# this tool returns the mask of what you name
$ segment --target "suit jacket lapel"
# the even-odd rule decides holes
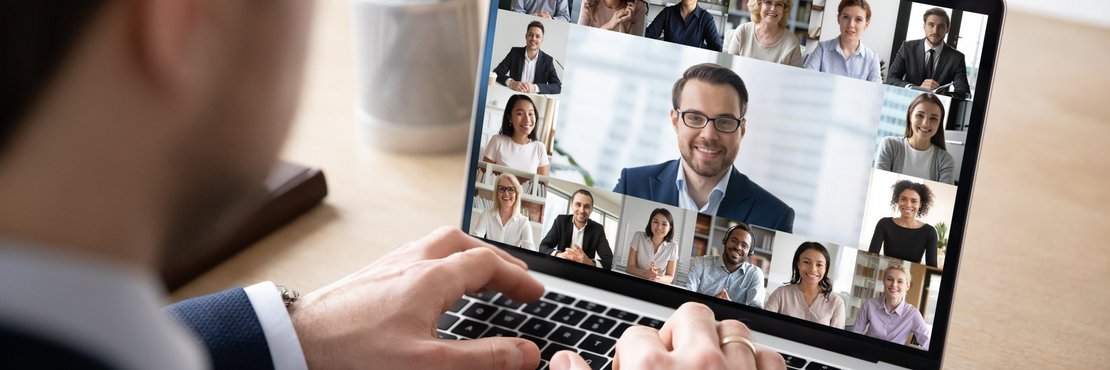
[[[674,206],[678,206],[678,189],[676,181],[680,167],[680,160],[673,160],[663,168],[659,175],[652,179],[649,184],[649,198],[654,199],[658,202]]]
[[[727,185],[725,195],[718,209],[718,215],[734,218],[738,220],[746,220],[751,212],[754,199],[752,198],[751,191],[752,184],[750,180],[736,169],[732,166],[729,183]]]

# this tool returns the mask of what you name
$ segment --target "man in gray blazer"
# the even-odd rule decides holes
[[[961,99],[970,99],[970,88],[967,78],[965,56],[955,48],[944,43],[950,24],[949,16],[943,9],[933,8],[926,11],[924,18],[924,30],[926,35],[924,39],[905,41],[898,51],[889,69],[885,84],[906,87],[919,87],[932,90],[947,84],[952,83],[950,94],[944,89],[938,93]]]

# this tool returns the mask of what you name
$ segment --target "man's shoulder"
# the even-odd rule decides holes
[[[776,208],[787,209],[791,208],[786,203],[770,192],[765,189],[745,175],[736,171],[733,175],[732,179],[741,180],[737,181],[730,180],[729,186],[730,190],[735,189],[739,190],[746,186],[750,197],[759,204],[760,209]]]
[[[674,165],[677,160],[668,161],[656,164],[627,168],[623,170],[627,179],[640,179],[653,177],[658,175],[664,171],[670,166]]]
[[[953,53],[950,55],[956,55],[960,58],[962,59],[964,58],[964,54],[960,51],[957,49],[946,43],[943,43],[943,47],[944,53]]]

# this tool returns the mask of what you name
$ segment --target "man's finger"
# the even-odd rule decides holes
[[[666,322],[660,331],[660,337],[668,348],[686,351],[718,350],[719,342],[714,314],[707,306],[697,303],[690,302],[682,305]]]
[[[445,341],[441,342],[448,348],[444,351],[450,357],[434,360],[445,369],[477,369],[510,370],[536,369],[540,360],[540,351],[533,342],[520,338],[498,337],[491,337],[471,340]]]
[[[668,354],[668,350],[661,341],[659,332],[654,329],[643,326],[632,326],[626,330],[619,339],[616,346],[613,369],[619,370],[623,367],[629,369],[656,368],[672,368]],[[656,361],[661,363],[645,364],[647,360]]]
[[[572,351],[566,350],[555,353],[550,362],[549,368],[555,370],[591,370],[590,364],[585,361],[580,355]]]
[[[468,292],[478,292],[486,287],[502,293],[514,300],[521,302],[537,301],[544,291],[543,285],[527,273],[527,270],[500,257],[493,248],[474,248],[447,257],[439,261],[425,274],[421,276],[421,285],[427,292],[441,295],[445,299],[443,309],[446,310],[459,297]]]
[[[396,250],[390,255],[410,253],[417,259],[440,259],[462,251],[478,248],[490,249],[498,256],[507,261],[526,269],[527,265],[521,260],[500,249],[464,233],[459,228],[445,226],[435,230],[424,237],[403,247]]]
[[[719,323],[717,327],[717,332],[722,341],[729,338],[730,342],[721,344],[721,349],[724,353],[726,360],[729,364],[740,365],[745,369],[756,368],[757,363],[756,358],[756,353],[753,346],[748,346],[751,341],[751,332],[745,325],[736,320],[726,320]],[[733,338],[743,338],[743,340],[733,340]]]
[[[764,346],[757,344],[756,345],[757,350],[756,357],[757,368],[761,370],[786,370],[786,366],[785,361],[781,354]]]

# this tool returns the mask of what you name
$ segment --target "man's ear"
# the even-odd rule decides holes
[[[674,109],[670,110],[670,116],[673,128],[677,134],[679,127],[679,125],[683,123],[681,123],[681,119],[677,110],[678,109]]]
[[[128,31],[134,44],[135,62],[145,76],[158,89],[171,94],[177,94],[196,88],[199,78],[198,54],[206,52],[200,47],[201,25],[200,19],[208,3],[204,0],[143,0],[141,1],[127,2],[131,8]]]
[[[745,136],[746,132],[746,117],[741,117],[740,120],[739,130],[740,132],[740,137],[742,138]]]

